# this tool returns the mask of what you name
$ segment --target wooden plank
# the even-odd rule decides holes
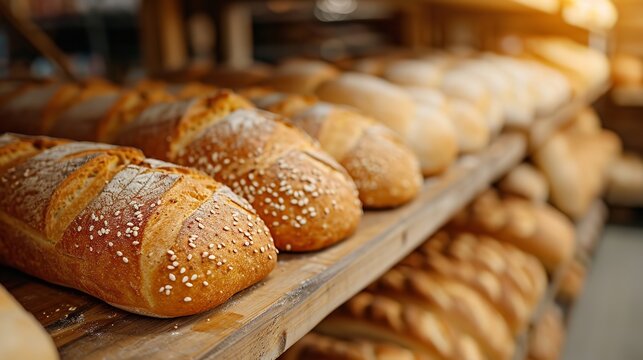
[[[28,309],[37,314],[58,345],[63,358],[160,358],[167,359],[238,358],[240,354],[249,359],[275,358],[310,330],[329,313],[382,274],[415,248],[473,198],[525,156],[526,142],[523,136],[514,133],[501,135],[489,148],[479,154],[463,157],[444,175],[426,181],[421,196],[408,205],[389,211],[374,211],[366,213],[357,233],[349,239],[328,249],[311,254],[281,255],[277,269],[264,281],[234,297],[231,301],[211,311],[198,315],[175,319],[155,319],[138,316],[114,309],[90,297],[74,291],[43,283],[9,270],[16,277],[10,290]],[[7,275],[0,278],[4,282]]]

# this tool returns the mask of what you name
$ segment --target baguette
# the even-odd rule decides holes
[[[389,297],[362,292],[350,300],[319,324],[315,330],[321,334],[338,337],[358,337],[378,341],[390,342],[409,349],[428,359],[484,359],[478,344],[472,338],[465,334],[460,332],[448,322],[438,315],[415,305],[402,302]]]
[[[97,95],[116,91],[114,86],[101,81],[90,81],[82,84],[64,83],[52,83],[39,86],[30,86],[22,90],[9,101],[0,107],[0,122],[4,131],[33,135],[38,135],[46,134],[55,129],[58,116],[73,104],[86,98]]]
[[[306,335],[296,343],[279,358],[283,360],[390,360],[421,360],[423,356],[396,344],[385,342],[378,342],[365,339],[355,338],[344,339],[326,336],[313,332]]]
[[[412,151],[404,145],[397,135],[389,129],[371,119],[345,107],[324,103],[317,103],[315,99],[309,96],[269,93],[268,95],[256,96],[251,100],[263,109],[290,117],[290,122],[318,140],[322,148],[343,166],[356,184],[361,201],[366,208],[383,208],[397,206],[409,201],[417,195],[422,183],[419,165]]]
[[[457,281],[435,273],[431,273],[405,267],[397,267],[389,271],[367,289],[372,292],[383,295],[418,306],[439,315],[459,330],[475,339],[488,358],[495,359],[507,359],[511,357],[514,351],[513,340],[506,323],[499,313],[480,295],[476,291]]]
[[[120,131],[117,143],[141,148],[147,155],[198,168],[231,187],[233,191],[249,200],[270,229],[278,248],[287,251],[309,251],[324,248],[344,239],[355,230],[361,216],[361,208],[355,186],[346,173],[334,160],[320,150],[308,136],[283,122],[276,115],[253,109],[251,104],[239,96],[228,91],[221,91],[214,95],[173,103],[161,103],[149,108]]]
[[[198,313],[223,303],[232,295],[264,278],[276,266],[276,252],[269,231],[247,202],[234,194],[226,187],[197,171],[154,160],[145,159],[138,150],[95,143],[72,143],[46,138],[3,135],[0,140],[0,262],[51,282],[80,290],[128,311],[155,317],[173,317]]]
[[[329,81],[321,85],[317,90],[316,94],[324,101],[352,106],[397,132],[418,157],[423,175],[428,176],[435,175],[446,170],[457,157],[457,141],[454,127],[443,114],[431,107],[416,105],[412,99],[403,89],[376,77],[363,74],[351,73],[346,73],[333,80]]]
[[[575,229],[571,221],[553,207],[547,204],[535,204],[526,200],[512,197],[501,199],[496,191],[490,190],[482,195],[458,216],[452,220],[451,227],[458,229],[464,229],[487,235],[502,241],[509,243],[539,259],[549,271],[554,271],[561,265],[567,263],[572,259],[575,248]]]
[[[51,338],[34,317],[29,313],[8,293],[4,287],[0,286],[0,358],[5,359],[12,359],[55,360],[59,358],[56,348]]]

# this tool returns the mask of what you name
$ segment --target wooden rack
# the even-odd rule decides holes
[[[463,157],[444,175],[426,180],[421,195],[410,204],[391,211],[371,211],[366,213],[355,235],[340,244],[316,253],[295,255],[285,254],[280,256],[278,266],[267,279],[234,297],[227,303],[213,310],[194,316],[175,319],[155,319],[134,315],[111,307],[85,294],[42,282],[10,269],[0,270],[0,280],[25,308],[34,314],[52,336],[63,358],[172,358],[191,359],[214,358],[218,359],[233,358],[242,353],[247,358],[275,358],[308,332],[329,313],[386,271],[420,244],[477,195],[527,156],[527,136],[517,132],[501,134],[489,147],[480,153]],[[590,102],[595,99],[585,97],[576,101]],[[567,105],[558,112],[569,112]]]

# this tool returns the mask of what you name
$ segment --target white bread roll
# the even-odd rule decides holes
[[[535,167],[527,163],[522,163],[514,168],[499,182],[498,187],[503,193],[505,193],[522,197],[536,203],[543,203],[547,201],[549,194],[549,189],[547,181],[543,174]]]
[[[484,114],[486,120],[492,134],[498,134],[503,127],[504,122],[502,106],[498,100],[493,97],[491,92],[482,83],[472,80],[471,76],[464,71],[459,71],[453,68],[444,74],[442,80],[441,89],[446,95],[457,98],[469,101]]]
[[[383,75],[384,78],[396,84],[403,86],[434,87],[440,86],[442,70],[438,65],[426,61],[410,59],[404,59],[389,63],[385,68]]]
[[[438,90],[427,88],[409,87],[405,89],[418,104],[432,108],[445,114],[455,129],[459,151],[462,153],[468,153],[478,151],[486,147],[490,140],[490,129],[483,115],[468,101],[456,98],[448,98],[443,93]]]
[[[400,134],[408,146],[414,151],[420,162],[423,175],[430,176],[446,170],[455,159],[458,151],[455,129],[446,116],[438,110],[430,107],[415,104],[411,97],[401,88],[386,81],[369,75],[354,73],[346,73],[335,79],[322,84],[317,91],[317,95],[323,100],[333,103],[349,105],[372,117]]]
[[[56,348],[50,336],[32,315],[25,310],[6,290],[4,287],[0,286],[0,359],[16,359],[51,360],[59,358]]]

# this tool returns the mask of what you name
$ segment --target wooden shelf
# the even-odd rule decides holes
[[[589,254],[588,249],[593,250],[600,240],[605,222],[607,218],[607,209],[602,200],[596,199],[584,217],[576,222],[576,256],[589,267]],[[516,351],[513,358],[515,360],[522,360],[527,358],[528,352],[528,346],[531,328],[542,318],[549,306],[555,303],[557,294],[564,274],[570,264],[565,264],[557,269],[551,276],[548,287],[532,318],[530,329],[519,336],[517,340]],[[570,306],[564,308],[566,319],[571,308]]]
[[[420,198],[396,210],[367,212],[356,234],[349,239],[331,248],[316,253],[297,255],[281,255],[277,269],[264,281],[236,296],[229,302],[211,311],[195,316],[167,320],[146,318],[120,311],[78,292],[43,283],[12,270],[2,269],[0,280],[18,300],[39,319],[53,337],[63,358],[179,358],[183,359],[230,358],[242,353],[246,359],[275,358],[310,330],[330,312],[381,275],[415,248],[486,187],[523,159],[526,152],[526,142],[523,136],[515,134],[502,134],[485,152],[464,157],[444,175],[426,181]]]
[[[45,283],[10,269],[0,270],[0,280],[25,308],[34,314],[52,336],[63,358],[179,358],[183,359],[230,358],[242,354],[248,358],[275,358],[309,331],[328,314],[381,275],[415,248],[477,195],[519,162],[526,156],[528,133],[511,132],[500,135],[489,148],[480,153],[463,157],[444,175],[427,180],[420,197],[402,208],[386,211],[371,211],[366,213],[356,234],[349,239],[326,250],[309,254],[280,254],[278,267],[264,281],[237,295],[224,305],[203,314],[175,319],[156,319],[139,316],[116,309],[82,293]],[[603,93],[602,89],[566,106],[555,115],[535,122],[547,122],[550,131],[542,133],[548,135],[574,112]]]
[[[605,83],[597,87],[588,91],[584,94],[578,96],[566,104],[553,114],[536,119],[530,127],[526,129],[515,129],[526,133],[528,137],[529,149],[530,152],[538,148],[558,129],[564,125],[576,114],[584,107],[593,103],[609,90],[612,84]]]

